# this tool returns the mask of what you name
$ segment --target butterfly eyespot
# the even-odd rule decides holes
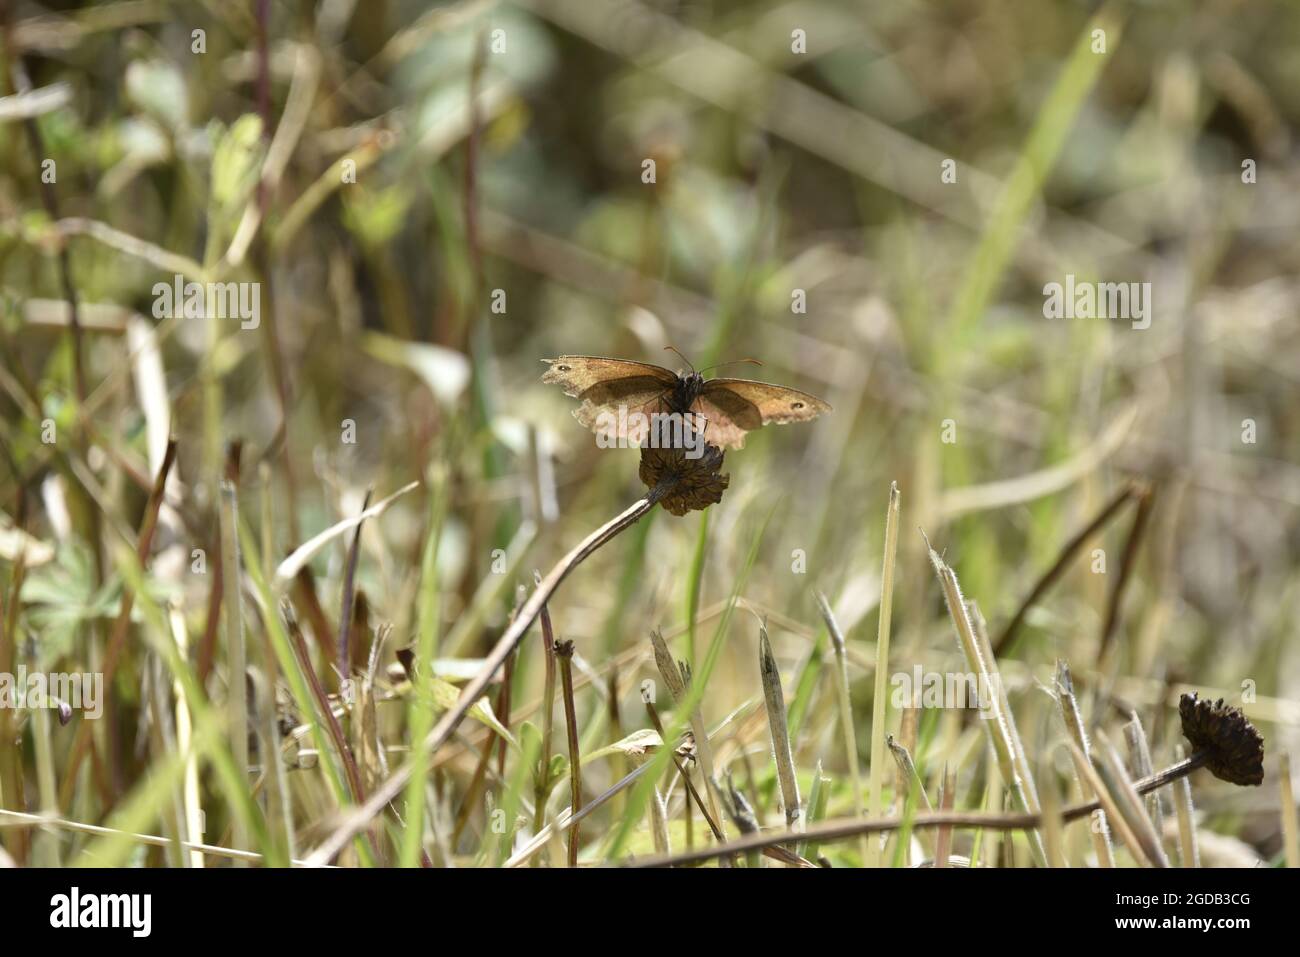
[[[802,409],[804,406],[804,402],[797,401],[792,403],[792,409]]]

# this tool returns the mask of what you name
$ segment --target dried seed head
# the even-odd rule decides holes
[[[1218,778],[1239,785],[1261,785],[1263,778],[1264,740],[1240,709],[1226,704],[1222,698],[1214,702],[1199,699],[1196,693],[1181,695],[1179,708],[1183,734],[1191,743],[1194,750],[1209,754],[1205,766]]]
[[[723,452],[717,447],[705,444],[699,457],[689,458],[685,448],[654,448],[647,446],[642,448],[639,474],[642,481],[651,490],[660,494],[659,503],[672,514],[683,517],[690,510],[702,510],[720,501],[729,483],[729,475],[718,474],[723,462]]]

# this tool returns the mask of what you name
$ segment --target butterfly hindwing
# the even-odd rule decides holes
[[[740,449],[744,447],[746,432],[762,424],[757,409],[743,400],[733,396],[716,394],[699,396],[692,405],[691,410],[705,419],[704,433],[705,441],[720,448]]]
[[[598,384],[583,392],[580,404],[573,414],[580,423],[598,435],[611,439],[625,439],[634,444],[639,444],[648,433],[652,413],[667,411],[663,385],[642,383],[624,390],[621,386],[633,380],[618,380],[618,383]]]

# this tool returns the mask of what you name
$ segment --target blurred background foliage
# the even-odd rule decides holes
[[[846,633],[863,763],[867,749],[885,508],[893,480],[903,500],[891,667],[963,670],[918,526],[953,567],[997,634],[1070,537],[1130,480],[1151,491],[1151,516],[1126,583],[1113,649],[1097,660],[1129,524],[1125,514],[1090,539],[1027,619],[1003,666],[1030,750],[1066,774],[1048,698],[1035,688],[1066,657],[1106,721],[1132,707],[1145,721],[1159,766],[1177,744],[1176,693],[1186,685],[1243,704],[1276,750],[1296,747],[1300,713],[1300,457],[1298,288],[1300,8],[1287,2],[914,2],[591,0],[45,3],[10,0],[3,25],[7,104],[0,120],[1,445],[3,523],[32,537],[16,620],[18,656],[86,669],[100,654],[123,587],[108,542],[134,538],[168,432],[179,446],[149,579],[160,604],[173,603],[213,697],[222,697],[224,663],[210,598],[220,551],[215,491],[235,441],[243,516],[276,562],[317,531],[445,465],[451,498],[439,545],[440,655],[477,657],[503,628],[518,586],[639,495],[635,450],[602,451],[570,415],[574,402],[540,383],[540,359],[570,352],[676,364],[672,344],[699,366],[753,356],[755,377],[810,390],[836,409],[810,425],[762,429],[726,460],[731,489],[706,515],[653,514],[578,570],[550,608],[560,635],[577,641],[584,744],[596,748],[646,724],[637,686],[654,673],[647,632],[684,628],[690,602],[714,617],[736,582],[754,531],[771,515],[741,598],[768,622],[799,722],[795,762],[807,776],[820,760],[835,783],[831,815],[850,810],[826,634],[812,592],[826,591]],[[413,642],[428,506],[426,485],[365,526],[356,580],[372,623],[394,626],[383,660]],[[711,724],[742,708],[718,757],[777,820],[751,614],[738,614],[705,701]],[[145,731],[147,654],[134,641],[115,684],[109,785],[78,790],[71,817],[100,820],[156,760]],[[956,769],[959,806],[983,806],[983,740],[953,712],[924,712],[913,755],[927,785]],[[1067,279],[1152,283],[1153,322],[1043,318],[1043,285]],[[154,283],[187,280],[260,282],[261,324],[157,318]],[[1277,788],[1231,793],[1206,779],[1208,824],[1269,859],[1280,849]],[[339,617],[348,535],[311,564],[327,621]],[[455,807],[478,757],[466,740],[440,765],[437,794]],[[514,674],[516,704],[538,698],[542,667],[530,640]],[[295,775],[302,828],[317,826],[329,797]],[[83,329],[70,336],[59,250],[66,250]],[[383,741],[405,741],[401,707],[379,709]],[[618,762],[588,772],[594,794],[617,778]],[[326,637],[305,620],[332,688]],[[53,729],[56,768],[66,755],[68,729]],[[57,454],[41,435],[46,418],[58,425]],[[192,572],[194,548],[207,554],[207,575]],[[42,196],[42,160],[58,171]]]

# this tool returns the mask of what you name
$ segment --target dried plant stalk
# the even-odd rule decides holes
[[[1090,760],[1090,747],[1075,694],[1068,664],[1063,660],[1058,659],[1055,680],[1055,695],[1068,733],[1082,754],[1085,764]],[[1101,810],[1097,813],[1095,826],[1090,824],[1089,831],[1097,857],[1098,867],[1111,868],[1114,864],[1109,824],[1105,811]],[[1091,800],[1095,794],[1088,777],[1076,767],[1076,774],[1082,799],[1086,801]]]
[[[955,573],[926,541],[930,559],[942,586],[946,603],[963,653],[970,668],[986,686],[996,689],[991,704],[992,716],[984,725],[997,756],[1000,769],[1018,807],[1026,813],[1038,814],[1039,807],[1027,769],[1018,767],[1016,742],[1013,738],[1013,720],[1001,689],[1000,678],[986,660],[972,624]],[[1046,858],[1040,836],[1036,831],[1028,834],[1031,848],[1040,866],[1046,866]]]
[[[852,708],[844,637],[824,594],[819,591],[816,595],[821,613],[831,638],[836,658],[836,685],[837,701],[855,814],[860,817],[865,815],[865,808]],[[860,852],[864,865],[869,859],[869,843],[864,836],[860,841]]]
[[[1297,822],[1297,811],[1291,779],[1289,754],[1285,751],[1279,755],[1279,774],[1280,802],[1284,843],[1284,859],[1287,868],[1300,868],[1300,827]]]
[[[782,800],[787,826],[792,831],[797,833],[802,830],[800,797],[789,733],[786,708],[779,670],[772,651],[765,622],[760,624],[759,647],[760,673]]]
[[[898,527],[900,512],[900,493],[896,482],[891,482],[889,502],[887,507],[875,667],[868,782],[870,815],[877,818],[883,814],[883,790],[885,743],[886,732],[885,719],[889,671],[889,655],[894,577],[897,553]],[[871,842],[867,866],[879,866],[881,849],[879,842]]]
[[[1194,812],[1189,778],[1183,777],[1175,784],[1173,798],[1178,822],[1180,858],[1182,866],[1186,868],[1200,868],[1199,850],[1194,820]],[[1176,758],[1180,763],[1185,757],[1185,751],[1180,745],[1175,752]]]

